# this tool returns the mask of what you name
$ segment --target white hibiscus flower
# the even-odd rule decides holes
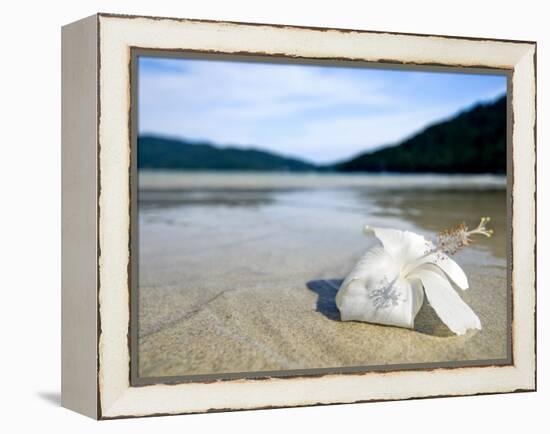
[[[413,232],[365,226],[365,233],[375,236],[379,242],[365,253],[342,284],[336,296],[336,303],[343,321],[361,321],[410,328],[414,328],[414,320],[423,303],[425,294],[430,304],[440,318],[453,333],[461,335],[470,329],[481,329],[481,323],[478,317],[453,288],[450,281],[463,290],[468,289],[468,281],[463,269],[447,254],[453,254],[471,242],[471,236],[477,234],[491,236],[492,230],[485,228],[489,218],[482,218],[478,227],[470,231],[464,223],[439,234],[436,244]]]

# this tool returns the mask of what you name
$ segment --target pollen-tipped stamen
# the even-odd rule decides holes
[[[463,222],[450,229],[445,230],[439,233],[437,237],[437,241],[435,250],[443,252],[451,255],[457,252],[466,246],[472,243],[471,235],[483,235],[487,237],[491,237],[493,233],[493,230],[486,227],[487,223],[490,221],[490,217],[482,217],[478,226],[472,230],[468,230],[467,225]]]
[[[486,224],[491,221],[490,217],[482,217],[478,227],[468,233],[471,235],[478,234],[483,235],[489,238],[493,235],[494,232],[493,229],[488,229],[486,228]]]

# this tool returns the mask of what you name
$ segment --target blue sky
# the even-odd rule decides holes
[[[138,100],[139,132],[191,139],[207,140],[222,146],[254,147],[320,163],[337,161],[382,146],[392,144],[439,120],[446,118],[481,101],[490,101],[506,93],[506,79],[504,75],[467,74],[267,63],[145,57],[140,57]]]

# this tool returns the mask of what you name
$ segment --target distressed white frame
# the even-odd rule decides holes
[[[99,93],[98,226],[99,247],[98,270],[98,382],[96,418],[104,418],[187,413],[226,409],[246,409],[426,397],[535,390],[536,385],[535,328],[535,93],[536,43],[304,28],[279,26],[105,15],[96,16],[98,28]],[[321,59],[346,59],[376,62],[512,69],[513,137],[513,253],[512,275],[513,303],[513,365],[412,371],[375,372],[261,380],[236,379],[214,382],[130,387],[128,337],[130,311],[128,280],[130,208],[129,163],[130,47],[178,50],[195,50],[228,53],[250,53]]]

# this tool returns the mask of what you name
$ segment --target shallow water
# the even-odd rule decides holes
[[[506,179],[492,176],[422,176],[288,174],[140,173],[139,212],[139,345],[140,375],[154,376],[317,368],[379,364],[498,359],[506,357],[507,346],[506,231]],[[462,296],[481,317],[484,329],[472,337],[453,337],[427,306],[420,311],[413,331],[360,323],[341,323],[333,300],[335,288],[370,243],[361,233],[365,224],[412,230],[429,236],[463,221],[472,227],[483,216],[491,216],[496,236],[479,242],[455,256],[470,277],[471,289]],[[357,345],[356,336],[370,343],[368,349]],[[323,343],[323,336],[332,336],[332,344]]]

